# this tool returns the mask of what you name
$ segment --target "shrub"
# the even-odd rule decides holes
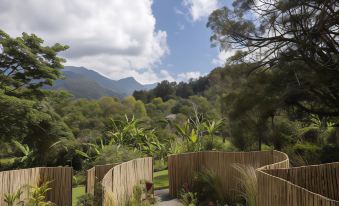
[[[183,191],[180,194],[180,202],[185,206],[196,206],[198,202],[197,197],[197,193],[189,192],[185,192],[185,190],[181,190]]]
[[[284,151],[289,157],[292,165],[295,166],[300,166],[312,164],[317,164],[321,162],[320,159],[321,149],[319,146],[309,143],[297,143],[297,144],[285,148]]]
[[[196,195],[199,205],[208,205],[208,203],[212,202],[216,204],[218,203],[222,204],[225,203],[225,199],[224,199],[222,187],[220,179],[211,171],[207,169],[205,169],[201,171],[194,174],[192,182],[192,190],[188,192],[193,192],[193,194],[197,194]]]
[[[133,194],[131,199],[130,200],[127,205],[130,206],[150,206],[154,204],[155,202],[155,200],[151,193],[152,191],[152,184],[144,181],[141,182],[141,183],[133,188]]]
[[[87,193],[83,195],[79,197],[78,197],[76,206],[94,206],[94,196],[91,194]]]
[[[125,147],[121,146],[118,146],[113,145],[109,146],[106,146],[93,162],[93,165],[101,165],[109,163],[111,164],[116,163],[126,162],[127,161],[138,158],[143,156],[141,153],[135,150],[129,149]]]

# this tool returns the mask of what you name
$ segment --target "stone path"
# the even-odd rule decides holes
[[[156,206],[183,206],[183,204],[178,201],[180,200],[171,197],[169,194],[169,190],[167,189],[164,189],[160,190],[156,190],[155,193],[154,193],[158,201],[157,202],[155,205]]]

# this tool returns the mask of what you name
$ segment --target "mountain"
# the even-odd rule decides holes
[[[144,85],[138,82],[132,77],[130,77],[118,80],[113,80],[102,75],[92,70],[82,67],[64,66],[66,67],[62,70],[65,78],[63,79],[56,80],[53,86],[46,89],[63,89],[68,91],[78,98],[84,98],[95,99],[99,98],[103,96],[113,96],[121,98],[132,94],[136,90],[149,90],[155,87],[157,84],[148,84]]]

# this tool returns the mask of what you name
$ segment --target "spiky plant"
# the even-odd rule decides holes
[[[233,164],[233,168],[239,172],[240,176],[239,180],[240,186],[240,193],[242,198],[246,201],[246,205],[251,206],[255,206],[256,204],[257,190],[257,178],[255,168],[251,166],[247,165],[237,164]]]
[[[45,182],[39,186],[30,186],[30,191],[27,206],[54,206],[55,204],[46,200],[46,198],[47,192],[51,190],[51,188],[49,188],[49,186],[51,182],[50,181],[46,181],[48,182]]]
[[[12,206],[20,204],[20,202],[16,203],[19,199],[20,201],[20,198],[22,194],[22,193],[21,189],[18,189],[15,193],[11,194],[13,193],[5,194],[4,197],[4,201],[7,205],[8,206]]]

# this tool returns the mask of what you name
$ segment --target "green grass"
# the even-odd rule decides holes
[[[164,171],[159,171],[154,173],[154,177],[153,182],[154,180],[154,185],[155,189],[161,189],[168,188],[169,184],[168,177],[168,170],[162,170]]]
[[[76,206],[77,199],[80,195],[81,196],[85,194],[85,186],[79,186],[72,189],[72,206]]]
[[[7,164],[5,165],[13,164],[16,159],[15,157],[12,157],[8,158],[0,158],[0,164]]]

